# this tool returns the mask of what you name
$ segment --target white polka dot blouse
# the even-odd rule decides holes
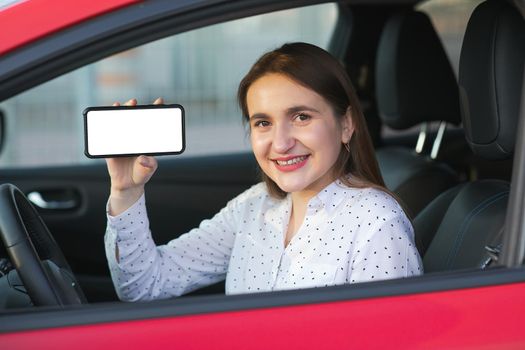
[[[280,200],[269,197],[265,183],[257,184],[236,197],[211,219],[202,221],[200,226],[161,246],[156,246],[151,236],[144,195],[125,212],[115,217],[109,216],[105,239],[106,253],[112,278],[119,298],[126,301],[161,299],[178,296],[207,285],[226,279],[226,293],[231,294],[328,286],[418,275],[422,273],[422,262],[415,245],[412,225],[395,199],[383,191],[371,188],[359,189],[347,187],[337,180],[321,191],[309,201],[304,221],[287,246],[283,245],[291,211],[291,197]],[[119,262],[115,256],[116,244],[119,250]]]

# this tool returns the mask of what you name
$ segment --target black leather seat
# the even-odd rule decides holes
[[[415,10],[395,14],[386,23],[379,43],[376,67],[376,90],[379,112],[383,123],[394,129],[407,129],[425,122],[442,121],[458,125],[461,121],[457,80],[441,43],[427,15]],[[378,149],[376,153],[381,171],[387,187],[399,196],[411,215],[415,215],[439,194],[459,183],[458,175],[451,167],[443,163],[435,161],[425,154],[416,153],[412,148],[391,146]]]
[[[459,81],[462,105],[462,117],[468,143],[477,155],[489,160],[500,160],[512,157],[515,143],[522,87],[525,57],[525,22],[520,12],[507,1],[489,0],[479,5],[470,18],[465,35],[460,58]],[[510,183],[499,180],[481,180],[460,185],[442,194],[428,205],[414,220],[416,235],[424,242],[423,257],[424,267],[426,272],[466,268],[483,268],[490,259],[490,255],[486,248],[496,254],[501,242],[510,187]]]

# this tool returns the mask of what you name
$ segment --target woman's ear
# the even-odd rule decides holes
[[[353,122],[351,106],[349,106],[346,111],[345,115],[341,118],[342,133],[342,137],[341,141],[345,144],[349,142],[354,132],[354,126]]]

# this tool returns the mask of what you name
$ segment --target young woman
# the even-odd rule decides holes
[[[196,228],[163,246],[156,246],[151,237],[145,204],[144,187],[157,168],[156,159],[148,157],[106,159],[112,184],[108,206],[108,224],[105,240],[111,274],[119,296],[123,300],[147,300],[172,297],[226,279],[226,294],[314,287],[411,276],[422,273],[422,263],[414,243],[413,228],[402,208],[384,187],[358,100],[344,68],[327,52],[310,44],[294,43],[285,45],[262,56],[239,84],[238,97],[244,120],[250,125],[250,138],[254,154],[263,174],[263,181],[233,199],[211,219],[205,220]]]

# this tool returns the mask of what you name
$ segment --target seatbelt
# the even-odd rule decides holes
[[[485,246],[485,251],[488,256],[481,265],[481,269],[485,269],[497,263],[500,255],[502,246],[503,244],[501,239],[504,231],[504,226],[492,240],[490,244]]]

